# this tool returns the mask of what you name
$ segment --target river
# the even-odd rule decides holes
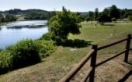
[[[48,32],[48,27],[46,25],[47,21],[45,20],[36,20],[32,21],[19,21],[6,24],[7,25],[0,26],[0,49],[4,49],[9,46],[17,43],[18,41],[26,39],[31,39],[33,40],[38,39],[44,34]]]

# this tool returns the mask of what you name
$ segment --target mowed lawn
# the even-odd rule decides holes
[[[96,24],[92,22],[81,22],[82,28],[80,28],[81,32],[81,34],[77,35],[69,35],[69,39],[73,39],[73,40],[77,39],[82,40],[85,42],[89,42],[88,45],[81,47],[68,47],[58,46],[57,50],[52,54],[48,57],[44,59],[43,60],[41,63],[31,66],[16,70],[13,71],[6,74],[0,75],[0,82],[59,82],[57,81],[61,78],[73,67],[91,50],[91,45],[89,44],[98,44],[98,46],[101,46],[127,37],[128,34],[132,34],[132,23],[130,22],[111,23],[106,23],[106,24],[102,26],[103,25]],[[122,44],[111,48],[101,52],[98,56],[102,56],[105,54],[106,57],[107,55],[108,54],[113,54],[119,51],[125,47],[125,45],[123,42]],[[81,46],[81,42],[77,44],[80,44]]]

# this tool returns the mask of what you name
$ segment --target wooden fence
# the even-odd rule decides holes
[[[59,82],[70,82],[70,81],[80,70],[86,63],[87,61],[91,59],[90,63],[90,67],[88,72],[83,78],[80,82],[89,82],[87,81],[92,82],[94,82],[94,79],[96,67],[97,67],[115,58],[119,56],[124,53],[125,53],[124,60],[124,62],[128,63],[126,62],[128,62],[129,52],[131,50],[132,50],[131,48],[130,50],[130,47],[132,37],[130,33],[127,37],[127,38],[121,40],[107,45],[101,47],[97,47],[97,45],[93,45],[92,48],[92,50],[76,65],[78,66],[76,66],[68,73],[66,73],[68,74],[64,76]],[[120,43],[125,42],[126,40],[126,45],[125,50],[124,50],[117,54],[112,57],[109,58],[99,63],[96,63],[97,59],[97,52],[100,50],[113,46]]]

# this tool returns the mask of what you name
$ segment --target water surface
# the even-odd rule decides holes
[[[6,47],[16,43],[21,40],[26,39],[30,39],[34,40],[39,38],[44,34],[48,32],[48,30],[47,26],[44,25],[48,22],[44,20],[36,20],[34,21],[21,21],[9,23],[5,25],[1,26],[0,33],[0,49],[5,49]],[[34,26],[37,25],[39,26]]]

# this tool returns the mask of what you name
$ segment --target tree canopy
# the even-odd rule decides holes
[[[120,13],[118,8],[114,5],[112,5],[109,10],[110,12],[109,11],[110,15],[111,18],[116,18],[116,19],[120,18]]]
[[[78,19],[78,15],[74,13],[71,12],[63,7],[62,12],[59,12],[49,20],[48,24],[49,26],[49,32],[51,35],[51,37],[54,41],[59,42],[63,42],[67,40],[68,38],[69,33],[74,34],[79,34],[80,32],[79,27],[81,26],[77,23],[79,22]]]
[[[9,14],[3,15],[4,14],[0,14],[0,22],[7,22],[16,21],[18,19],[13,15]]]

